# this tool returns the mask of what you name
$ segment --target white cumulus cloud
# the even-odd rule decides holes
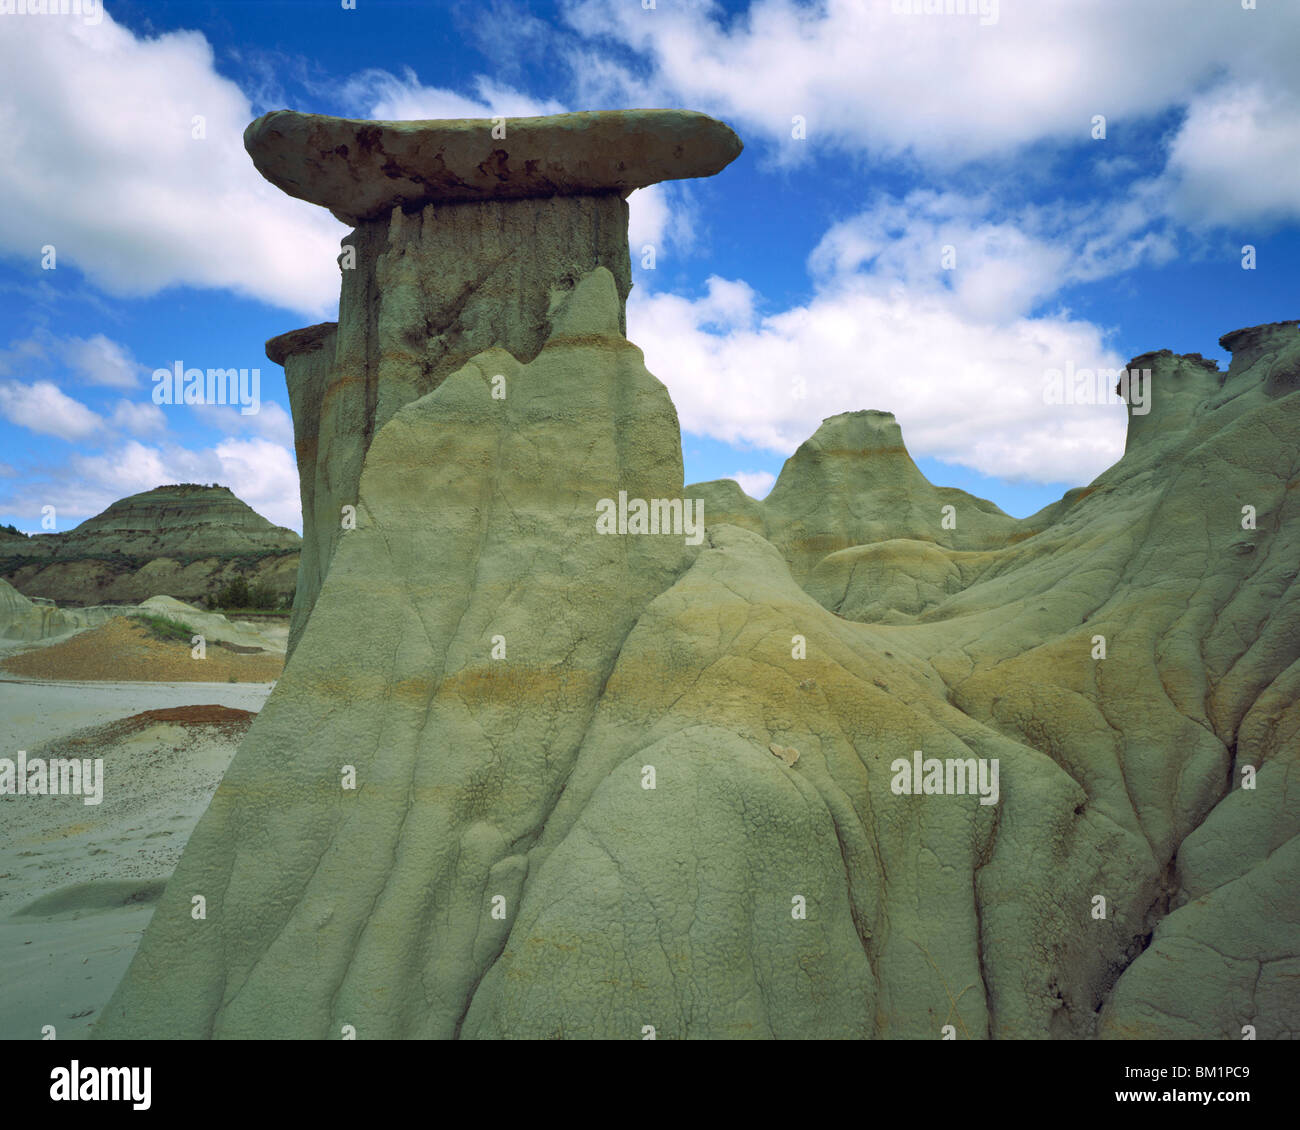
[[[121,400],[115,406],[112,418],[113,426],[125,432],[137,435],[146,435],[159,434],[167,430],[166,418],[161,408],[153,403]]]
[[[744,492],[751,497],[757,499],[763,499],[777,480],[775,475],[766,471],[735,471],[729,477],[737,482]]]
[[[330,268],[345,229],[323,209],[290,199],[259,177],[242,145],[242,132],[254,115],[248,99],[235,83],[215,73],[211,46],[199,32],[177,31],[140,39],[106,14],[96,27],[73,19],[10,18],[0,39],[0,196],[0,250],[35,266],[45,245],[54,247],[59,265],[74,264],[104,291],[121,296],[148,295],[175,284],[226,289],[311,316],[321,316],[338,302],[338,277]],[[196,119],[202,119],[203,138],[195,138]]]
[[[1049,405],[1044,390],[1050,369],[1120,368],[1125,362],[1108,343],[1106,330],[1051,305],[1061,288],[1076,280],[1102,278],[1142,263],[1165,261],[1173,252],[1167,235],[1143,225],[1144,211],[1121,204],[1088,210],[1039,208],[989,218],[995,207],[983,199],[923,191],[901,200],[882,197],[869,210],[833,225],[808,258],[816,290],[806,302],[773,311],[745,280],[712,277],[697,297],[634,292],[629,304],[629,333],[644,350],[648,367],[668,385],[685,431],[788,454],[828,416],[861,408],[895,412],[912,455],[934,457],[994,476],[1042,482],[1088,482],[1122,454],[1126,423],[1122,405]],[[944,270],[944,248],[956,249],[955,269]]]
[[[583,103],[682,105],[725,116],[749,135],[776,144],[781,161],[801,162],[814,147],[949,166],[1001,154],[1040,141],[1087,141],[1094,115],[1105,115],[1114,126],[1183,105],[1216,75],[1295,89],[1294,44],[1300,40],[1300,6],[1262,4],[1253,12],[1234,2],[1187,7],[1186,0],[1041,0],[1000,3],[996,24],[971,16],[906,15],[888,0],[825,0],[818,4],[779,0],[755,0],[735,15],[712,3],[641,5],[582,0],[566,9],[565,19],[581,38],[567,50]],[[793,117],[805,119],[806,138],[793,138]]]
[[[88,338],[71,338],[64,343],[63,350],[65,360],[81,379],[88,383],[129,390],[137,385],[143,368],[131,355],[127,348],[102,334],[95,334]]]
[[[449,89],[429,86],[422,83],[413,69],[407,67],[399,76],[382,69],[369,69],[352,76],[343,87],[342,93],[345,100],[355,106],[359,115],[378,120],[426,120],[505,117],[533,117],[565,112],[568,107],[552,99],[537,99],[485,76],[477,76],[473,83],[478,98],[463,95]]]
[[[55,384],[49,381],[36,381],[30,384],[12,380],[0,382],[0,414],[11,422],[38,434],[54,436],[69,441],[84,439],[98,433],[104,423],[101,417],[80,402],[68,396]]]
[[[1170,144],[1166,177],[1172,192],[1171,209],[1178,218],[1195,225],[1248,225],[1256,221],[1268,223],[1300,219],[1300,93],[1269,89],[1258,83],[1244,86],[1222,85],[1192,100],[1186,117]]]

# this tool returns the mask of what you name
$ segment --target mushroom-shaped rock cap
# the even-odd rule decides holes
[[[338,324],[334,322],[326,322],[284,333],[268,340],[265,345],[267,358],[283,367],[289,357],[308,353],[321,348],[330,335],[337,331]]]
[[[354,120],[282,110],[263,115],[245,130],[244,144],[261,175],[289,195],[328,207],[344,223],[354,224],[386,215],[395,206],[587,194],[626,193],[661,181],[714,175],[735,159],[744,146],[729,126],[703,114],[685,110],[644,109],[572,113],[526,118],[401,121]]]

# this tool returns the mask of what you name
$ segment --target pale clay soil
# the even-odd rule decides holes
[[[194,681],[182,675],[169,681],[87,681],[92,659],[85,644],[99,629],[48,646],[24,649],[24,655],[60,661],[70,654],[79,660],[72,679],[30,678],[0,669],[0,757],[74,757],[103,759],[103,802],[87,806],[80,796],[0,796],[0,1039],[40,1039],[48,1024],[59,1039],[85,1036],[131,960],[158,896],[252,719],[272,689],[271,681]],[[135,671],[104,647],[99,670]],[[237,661],[269,658],[221,652]],[[156,661],[150,668],[161,675],[172,668]],[[83,640],[74,651],[65,646]]]

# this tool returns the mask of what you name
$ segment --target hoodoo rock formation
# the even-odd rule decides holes
[[[615,282],[617,331],[626,331],[624,305],[631,287],[626,194],[661,180],[716,174],[741,152],[741,142],[727,126],[702,114],[671,110],[641,110],[482,121],[367,122],[277,111],[250,124],[244,142],[259,172],[290,194],[326,206],[357,229],[343,241],[340,320],[273,338],[267,356],[285,367],[294,419],[304,514],[304,545],[290,646],[295,647],[342,529],[341,506],[354,503],[370,439],[400,408],[434,391],[449,375],[494,347],[525,363],[536,358],[553,332],[553,314],[580,279],[602,266]]]
[[[1286,796],[1300,756],[1300,326],[1291,322],[1229,334],[1227,373],[1194,357],[1148,354],[1152,404],[1119,464],[1023,522],[966,493],[930,486],[909,458],[892,416],[858,412],[832,418],[792,457],[764,503],[723,482],[684,489],[676,411],[622,330],[628,275],[623,191],[646,177],[716,172],[740,147],[718,122],[643,112],[603,116],[593,146],[568,115],[492,138],[493,123],[350,123],[278,113],[249,128],[249,150],[275,183],[359,222],[345,243],[340,322],[275,338],[267,352],[287,367],[302,475],[305,548],[290,662],[195,831],[98,1033],[111,1037],[441,1037],[933,1037],[1126,1037],[1277,1038],[1300,1034],[1300,809]],[[622,492],[635,499],[705,498],[706,539],[597,532],[598,504]],[[481,164],[540,194],[485,198]],[[633,149],[648,156],[621,181],[608,170]]]

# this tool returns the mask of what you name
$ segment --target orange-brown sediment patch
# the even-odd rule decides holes
[[[228,738],[241,739],[257,715],[253,712],[213,704],[148,710],[101,725],[88,728],[57,740],[52,746],[60,752],[81,755],[77,752],[83,748],[103,749],[125,740],[153,725],[164,724],[218,732]]]
[[[283,669],[284,656],[275,653],[239,654],[209,643],[203,660],[193,658],[188,644],[155,639],[138,623],[126,617],[117,617],[96,628],[82,632],[59,644],[27,651],[0,663],[0,670],[33,678],[94,681],[138,681],[269,682],[278,679]]]

